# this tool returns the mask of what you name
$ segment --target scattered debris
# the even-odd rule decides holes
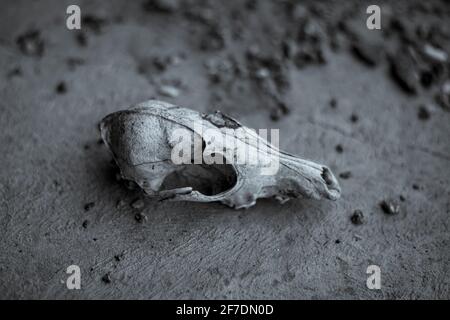
[[[449,111],[450,111],[450,81],[447,81],[443,83],[437,96],[436,95],[436,100],[438,103],[444,110]]]
[[[430,112],[428,108],[424,105],[420,105],[418,111],[417,115],[420,120],[428,120],[430,117]]]
[[[174,66],[180,63],[183,58],[183,55],[168,55],[164,56],[158,56],[139,58],[137,70],[139,74],[144,74],[152,77],[156,74],[158,74],[166,71],[169,67]]]
[[[390,215],[395,215],[399,213],[400,211],[400,206],[393,200],[384,200],[380,202],[380,206],[384,213]]]
[[[174,98],[178,97],[180,94],[180,89],[174,86],[168,85],[163,85],[159,87],[158,92],[162,95],[167,97]]]
[[[172,13],[176,12],[179,8],[180,5],[179,0],[147,0],[147,1],[143,3],[143,9],[148,12],[168,13]]]
[[[84,14],[82,17],[82,26],[85,27],[89,28],[91,30],[95,33],[100,33],[102,30],[107,21],[105,19],[92,14]]]
[[[90,202],[84,205],[84,210],[87,212],[91,210],[95,205],[95,202]]]
[[[338,103],[337,99],[333,98],[332,98],[329,103],[330,107],[334,109],[337,108]]]
[[[326,60],[323,52],[322,45],[322,33],[321,29],[318,24],[315,23],[311,20],[304,20],[299,23],[299,27],[297,35],[297,40],[299,44],[293,58],[294,64],[300,69],[312,64],[315,65],[322,65],[326,63]]]
[[[225,47],[225,38],[223,32],[223,30],[216,24],[212,24],[214,25],[209,25],[209,27],[207,31],[202,36],[200,41],[199,48],[204,51],[219,51],[224,49]]]
[[[360,225],[364,223],[364,216],[362,211],[358,209],[356,210],[355,210],[350,218],[351,222],[356,225]]]
[[[123,252],[114,256],[115,261],[119,262],[123,260],[125,255],[125,253]]]
[[[438,62],[444,63],[447,62],[448,58],[448,54],[444,51],[429,44],[426,44],[424,47],[423,52],[426,57],[433,61]]]
[[[339,177],[343,179],[347,179],[351,178],[352,174],[351,171],[345,171],[341,173],[340,172]]]
[[[111,278],[110,273],[106,273],[101,279],[105,284],[107,284],[111,283],[112,279]]]
[[[63,81],[62,81],[58,83],[55,89],[56,93],[59,94],[65,94],[67,91],[67,87],[65,82]]]
[[[358,234],[354,234],[354,237],[355,241],[359,241],[363,239],[362,236],[361,236]]]
[[[408,49],[401,49],[395,55],[390,57],[389,61],[391,74],[393,78],[402,90],[403,89],[406,93],[412,94],[416,94],[419,80],[418,76],[416,72],[416,67],[413,59]]]
[[[432,72],[428,70],[421,70],[420,73],[420,82],[423,88],[424,87],[426,89],[430,88],[434,81],[434,76]]]
[[[265,97],[271,102],[270,106],[271,110],[271,119],[275,121],[279,120],[281,116],[289,114],[290,110],[284,100],[283,95],[286,89],[290,87],[289,79],[287,75],[287,65],[280,56],[275,55],[270,52],[263,52],[258,45],[253,45],[246,51],[247,65],[247,71],[250,79],[254,81],[258,90],[259,95]]]
[[[207,60],[205,64],[210,81],[213,84],[220,84],[229,85],[233,83],[236,79],[236,78],[240,76],[242,72],[239,67],[236,61],[232,56],[227,58],[219,59],[215,58]]]
[[[140,209],[144,208],[145,204],[143,200],[141,199],[137,199],[131,203],[131,207],[135,209]]]
[[[41,57],[43,55],[45,46],[44,42],[38,30],[31,30],[19,36],[16,40],[17,45],[18,45],[21,52],[26,55],[33,56]]]
[[[352,115],[351,113],[350,120],[353,124],[354,123],[358,122],[359,118],[357,114],[353,113]]]
[[[84,220],[82,224],[82,227],[86,229],[88,227],[89,221],[88,220]]]
[[[351,46],[351,51],[356,58],[364,64],[370,67],[374,67],[378,65],[380,61],[381,56],[380,51],[381,53],[381,48],[370,44],[360,39],[353,42]]]
[[[10,71],[7,74],[7,78],[18,77],[22,76],[22,69],[20,67],[16,67],[14,68]]]
[[[147,220],[147,218],[144,214],[140,212],[140,213],[135,214],[135,220],[140,223],[142,223]]]
[[[75,33],[75,39],[79,46],[82,47],[86,47],[88,43],[88,39],[86,33],[83,31],[77,31],[79,32]]]

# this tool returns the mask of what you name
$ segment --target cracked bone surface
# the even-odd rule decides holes
[[[328,167],[291,155],[280,150],[250,129],[231,118],[219,112],[206,115],[190,109],[155,100],[151,100],[139,104],[129,109],[113,113],[105,117],[100,124],[102,138],[112,153],[115,160],[120,169],[122,178],[136,182],[148,195],[165,199],[204,202],[220,202],[236,209],[252,207],[258,198],[274,197],[283,203],[291,198],[303,197],[319,199],[323,197],[334,201],[340,197],[340,187],[335,177]],[[183,143],[188,143],[188,150],[200,150],[203,157],[199,161],[190,156],[189,161],[181,164],[172,160],[173,150],[181,145],[181,141],[174,138],[173,132],[183,132]],[[236,154],[246,154],[247,159],[257,159],[260,161],[236,161]],[[206,159],[222,159],[222,165],[216,161],[206,161]],[[214,132],[212,136],[207,132]]]

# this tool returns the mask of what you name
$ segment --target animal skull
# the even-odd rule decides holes
[[[218,112],[207,115],[188,109],[155,100],[151,100],[134,106],[130,109],[116,112],[105,117],[100,124],[101,137],[110,150],[121,171],[122,178],[134,181],[149,195],[165,199],[204,202],[218,201],[236,209],[252,207],[258,198],[274,197],[282,202],[301,196],[318,199],[324,197],[336,201],[340,196],[340,188],[336,179],[328,167],[283,152],[255,133],[235,120]],[[205,164],[194,159],[189,163],[177,164],[173,160],[173,151],[178,142],[173,136],[173,132],[183,130],[187,135],[191,134],[194,138],[188,140],[188,147],[201,151],[204,159],[208,157],[226,159],[224,164]],[[250,158],[262,159],[262,162],[241,164],[235,161],[236,154],[244,150]],[[280,164],[274,175],[263,172],[276,162]],[[233,144],[218,144],[218,136]],[[204,133],[212,130],[215,134],[215,139]],[[245,137],[241,134],[235,134],[239,130]]]

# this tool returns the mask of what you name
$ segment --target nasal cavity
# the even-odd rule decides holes
[[[340,196],[340,190],[339,183],[331,172],[327,167],[322,167],[322,171],[321,176],[326,185],[327,190],[326,194],[327,198],[334,200],[338,199]]]
[[[321,176],[325,182],[327,186],[330,186],[334,184],[335,182],[334,178],[332,174],[328,168],[324,167],[323,166]]]

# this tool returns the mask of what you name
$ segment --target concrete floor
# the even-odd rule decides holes
[[[383,60],[373,69],[358,62],[344,46],[335,52],[324,46],[327,64],[299,69],[289,64],[286,72],[290,85],[281,95],[292,111],[275,122],[270,119],[271,104],[245,80],[236,80],[244,89],[230,93],[222,85],[214,86],[209,81],[204,63],[209,59],[240,55],[252,40],[267,45],[282,15],[267,1],[261,1],[256,12],[248,13],[241,40],[226,36],[226,48],[214,51],[198,49],[204,27],[176,11],[171,13],[143,12],[140,2],[114,1],[78,1],[83,14],[94,14],[106,19],[97,31],[96,22],[83,26],[87,41],[65,27],[65,9],[72,1],[14,1],[4,2],[0,15],[0,155],[0,299],[124,299],[209,298],[242,299],[446,299],[450,298],[449,244],[450,184],[450,113],[431,102],[427,93],[411,96],[404,94],[388,76],[387,62]],[[342,198],[335,202],[296,199],[282,205],[273,200],[262,200],[249,210],[236,211],[219,204],[157,202],[147,198],[138,190],[129,190],[116,179],[110,156],[104,145],[99,144],[98,123],[106,114],[155,97],[200,111],[220,109],[252,128],[280,128],[281,149],[327,165],[337,174],[351,170],[351,178],[341,180]],[[37,29],[46,46],[42,54],[26,55],[16,44],[17,37],[30,29]],[[145,69],[149,56],[178,55],[180,60],[161,72]],[[373,264],[381,267],[382,290],[368,290],[366,268]],[[81,290],[68,290],[66,268],[73,264],[81,267]],[[174,98],[162,96],[158,90],[160,83],[177,83],[182,93]],[[400,205],[400,214],[386,215],[378,204],[385,199],[395,199]],[[430,104],[431,116],[426,122],[416,117],[420,103]],[[224,17],[243,2],[227,2],[222,12],[213,0],[214,13],[223,12]],[[362,210],[365,220],[362,225],[354,225],[349,218],[356,209]],[[365,25],[365,9],[363,5],[351,23]],[[340,1],[323,4],[326,15],[336,11]],[[135,209],[131,205],[137,198],[145,201],[144,209]],[[448,31],[450,18],[444,15],[442,24]],[[147,219],[140,223],[134,218],[138,212]],[[338,100],[335,109],[329,106],[332,98]],[[223,17],[225,26],[235,25]],[[342,145],[342,152],[336,152],[336,145]],[[111,282],[101,280],[107,273]],[[352,114],[357,115],[357,121],[351,121]]]

